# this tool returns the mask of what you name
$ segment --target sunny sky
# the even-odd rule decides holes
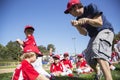
[[[76,19],[75,18],[68,14],[69,15],[64,14],[64,10],[66,9],[66,5],[68,1],[69,0],[0,0],[0,40],[0,44],[5,45],[10,41],[14,41],[18,38],[25,40],[24,30],[24,26],[30,24],[28,25],[32,25],[35,29],[35,30],[34,34],[37,45],[41,45],[46,46],[49,44],[54,44],[56,48],[56,52],[54,53],[58,53],[61,54],[65,52],[74,53],[76,48],[76,53],[81,53],[86,47],[89,40],[89,36],[85,37],[79,34],[77,30],[72,26],[71,27],[70,21],[74,19]],[[119,25],[120,27],[120,4],[119,6],[120,0],[81,0],[84,6],[85,5],[92,3],[96,4],[99,8],[99,9],[103,11],[103,12],[107,18],[112,24],[115,30],[115,33],[118,33],[120,30]],[[75,40],[72,38],[76,38]]]

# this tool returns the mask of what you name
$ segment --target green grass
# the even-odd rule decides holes
[[[16,66],[0,66],[0,69],[7,69],[12,68],[16,68]]]
[[[3,73],[5,74],[0,74],[0,80],[11,80],[12,73]]]
[[[56,80],[93,80],[93,74],[95,73],[90,73],[92,74],[82,74],[78,76],[80,77],[68,77],[66,76],[56,77]],[[114,66],[116,66],[116,70],[112,71],[112,74],[113,80],[120,80],[120,64],[116,65]],[[10,80],[12,75],[12,73],[7,73],[3,74],[0,74],[0,80]],[[101,79],[104,80],[104,78]],[[75,73],[74,75],[76,76]]]

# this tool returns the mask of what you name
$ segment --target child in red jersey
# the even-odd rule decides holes
[[[38,73],[33,67],[31,64],[32,63],[36,60],[36,54],[33,52],[27,52],[29,53],[24,53],[21,58],[22,58],[22,61],[20,65],[16,68],[14,74],[13,72],[12,80],[50,80],[48,78],[43,75]]]
[[[66,75],[73,76],[72,72],[73,66],[71,60],[69,60],[69,55],[66,51],[66,53],[64,53],[63,57],[64,55],[64,59],[61,60],[62,66],[63,64],[64,72],[65,72],[68,74]]]
[[[26,36],[26,40],[24,41],[23,41],[19,39],[17,39],[17,41],[21,46],[23,50],[24,54],[26,52],[31,52],[31,51],[36,53],[37,55],[37,60],[33,63],[32,64],[36,71],[38,71],[38,73],[42,74],[50,78],[52,76],[46,72],[42,67],[42,54],[38,48],[35,41],[33,34],[35,29],[31,26],[30,25],[26,25],[28,26],[25,26],[24,32]]]
[[[86,61],[83,57],[82,54],[80,54],[77,56],[78,60],[76,63],[76,67],[77,69],[76,70],[78,74],[83,73],[87,73],[91,72],[92,69],[89,67]]]
[[[54,62],[55,63],[52,63],[50,67],[50,71],[53,76],[58,76],[62,75],[63,71],[63,67],[61,63],[60,62],[60,56],[59,55],[55,55],[53,56]]]
[[[27,52],[31,52],[32,51],[38,54],[38,55],[42,55],[36,44],[33,34],[35,29],[31,26],[30,25],[26,25],[28,26],[25,26],[24,32],[26,36],[26,40],[24,41],[23,41],[19,39],[17,39],[17,42],[21,45],[21,49],[22,48],[24,53]]]

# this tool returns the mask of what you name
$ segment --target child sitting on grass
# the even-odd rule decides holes
[[[48,78],[43,75],[38,73],[33,67],[31,64],[32,63],[36,61],[36,54],[33,52],[26,52],[28,53],[24,53],[21,57],[21,61],[22,60],[20,65],[16,68],[14,74],[13,72],[12,80],[50,80]]]
[[[67,76],[71,77],[69,73],[68,75],[65,71],[64,73],[63,66],[60,61],[60,56],[58,55],[54,55],[53,57],[54,61],[55,62],[51,64],[50,69],[51,75],[56,76]]]
[[[67,75],[72,76],[73,76],[72,69],[73,71],[73,66],[71,60],[69,58],[69,53],[67,52],[65,52],[63,56],[64,56],[64,59],[61,60],[61,64],[62,62],[64,73],[65,71]]]
[[[60,62],[60,56],[59,55],[55,55],[53,56],[54,62],[51,64],[50,69],[51,75],[55,76],[59,76],[62,75],[63,71],[63,67],[61,63]]]
[[[76,67],[77,69],[76,70],[78,74],[86,73],[90,73],[92,70],[88,64],[87,63],[82,54],[78,54],[77,59],[78,57],[78,61],[76,63]]]

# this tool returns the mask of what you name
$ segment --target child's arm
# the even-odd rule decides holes
[[[23,48],[24,42],[22,40],[18,39],[16,39],[16,42],[19,43],[21,49],[23,50]]]
[[[24,42],[22,40],[18,39],[15,40],[21,45],[24,45]]]

